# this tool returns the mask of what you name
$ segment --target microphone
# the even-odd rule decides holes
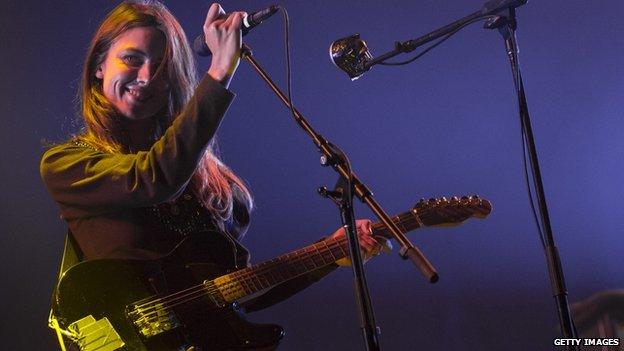
[[[366,65],[373,59],[373,57],[369,50],[365,41],[361,39],[359,34],[355,34],[350,36],[335,40],[330,46],[329,52],[332,63],[337,67],[347,73],[352,81],[356,80],[366,72],[372,68]]]
[[[242,35],[245,36],[252,29],[260,24],[266,19],[272,16],[280,9],[280,5],[272,5],[272,6],[254,13],[245,17],[242,24]],[[193,46],[194,51],[200,56],[211,56],[212,54],[205,42],[205,38],[204,34],[200,34],[194,39]]]

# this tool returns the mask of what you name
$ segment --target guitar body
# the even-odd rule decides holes
[[[186,350],[194,346],[194,351],[217,350],[273,350],[284,335],[283,329],[276,325],[263,325],[247,322],[234,304],[224,304],[188,288],[200,286],[203,281],[212,279],[227,273],[224,269],[212,264],[188,261],[187,252],[196,252],[208,243],[188,238],[173,251],[163,258],[155,260],[130,260],[106,259],[83,262],[73,267],[65,273],[59,283],[56,299],[57,314],[60,326],[65,330],[73,323],[91,315],[95,320],[108,319],[113,330],[103,330],[107,336],[99,339],[111,339],[110,335],[116,333],[124,344],[121,348],[115,347],[103,350],[154,351]],[[87,346],[83,343],[79,350],[100,350],[94,346]]]

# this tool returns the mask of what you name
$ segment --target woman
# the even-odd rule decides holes
[[[220,161],[214,150],[214,134],[235,95],[227,89],[240,61],[242,12],[225,13],[219,4],[211,4],[203,27],[207,45],[213,54],[210,69],[197,83],[194,59],[183,30],[171,13],[160,2],[145,0],[122,3],[105,18],[92,40],[83,69],[80,97],[85,130],[67,142],[50,148],[42,157],[41,174],[48,190],[59,205],[81,257],[85,261],[104,258],[125,259],[155,259],[164,256],[186,237],[204,234],[206,247],[196,248],[192,260],[213,263],[232,271],[249,265],[249,253],[239,242],[248,227],[253,198],[244,182]],[[263,308],[294,294],[334,269],[336,265],[331,265],[276,287],[266,294],[247,303],[246,310]],[[369,254],[380,248],[371,234],[370,221],[360,220],[357,224],[362,250]],[[329,237],[335,238],[345,235],[341,228]]]

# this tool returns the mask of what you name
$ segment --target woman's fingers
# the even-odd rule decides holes
[[[231,32],[240,28],[242,24],[242,20],[243,18],[246,14],[243,12],[234,12],[227,15],[224,20],[218,27],[222,28],[227,31]]]
[[[231,78],[236,70],[240,60],[241,39],[242,35],[240,30],[243,18],[247,13],[240,11],[226,14],[224,9],[218,4],[214,3],[209,8],[204,25],[204,35],[206,44],[212,53],[212,58],[210,67],[208,73],[215,79],[219,81],[227,87]]]
[[[205,21],[204,28],[207,28],[213,25],[214,25],[215,21],[225,14],[225,12],[221,6],[221,5],[217,3],[213,3],[209,8]]]
[[[369,220],[356,220],[356,226],[358,230],[358,236],[360,243],[361,248],[363,249],[366,254],[370,254],[375,251],[379,249],[379,244],[372,234],[372,222]]]
[[[373,235],[372,221],[361,219],[356,221],[356,226],[361,252],[365,262],[382,252],[386,252],[390,251],[392,247],[386,238],[380,237],[378,238]],[[339,228],[329,237],[335,239],[340,238],[346,235],[344,228]],[[351,260],[347,257],[336,262],[340,265],[351,265]]]

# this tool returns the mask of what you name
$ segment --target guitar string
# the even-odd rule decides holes
[[[271,273],[273,266],[281,261],[277,259],[265,263],[263,268],[258,266],[252,268],[262,268],[260,271],[251,273],[244,269],[231,274],[232,278],[243,278],[238,282],[233,282],[219,286],[220,289],[211,288],[209,289],[203,284],[189,288],[175,294],[170,295],[164,298],[155,299],[137,306],[144,310],[150,310],[145,306],[152,305],[151,308],[157,311],[162,308],[167,309],[200,297],[204,295],[204,290],[211,294],[220,291],[222,295],[226,295],[235,294],[241,288],[248,290],[258,290],[255,283],[249,277],[253,278],[261,275],[267,271]],[[331,250],[337,246],[341,249],[343,258],[347,256],[342,247],[336,243],[340,244],[347,239],[343,237],[344,240],[336,240],[332,243],[332,247],[329,247],[326,241],[321,243],[328,247],[324,250],[336,258]],[[401,218],[401,216],[397,216],[397,224],[407,225],[414,224],[415,219],[411,212],[405,214],[410,216],[406,218]],[[304,270],[302,273],[296,272],[297,275],[304,273],[307,268],[305,265],[305,260],[311,260],[312,265],[316,266],[312,258],[307,256],[301,256],[296,259],[304,264]],[[305,254],[307,249],[313,249],[319,252],[318,245],[313,245],[297,251],[290,255]],[[379,229],[381,231],[386,231],[382,223]],[[175,300],[189,298],[173,304]],[[258,285],[263,286],[262,280],[258,280]],[[170,298],[176,295],[180,295],[183,292],[187,293],[174,298]],[[322,257],[323,252],[320,253],[324,265],[330,263],[325,263]],[[269,279],[265,278],[267,282],[271,283]],[[418,215],[421,216],[426,214],[424,213]]]
[[[258,286],[263,287],[263,283],[259,278],[258,285],[254,283],[250,284],[242,284],[234,287],[226,285],[224,289],[214,288],[208,290],[212,293],[219,293],[222,298],[227,302],[232,301],[248,294],[248,291],[260,290]],[[164,307],[168,309],[175,307],[179,305],[201,297],[206,295],[200,292],[199,294],[188,295],[185,299],[177,301],[176,303],[167,303]],[[295,271],[288,272],[294,277],[305,273],[305,270]],[[308,260],[307,258],[301,257],[296,260],[294,264],[301,263]],[[334,261],[327,259],[323,259],[325,265],[329,264]],[[320,265],[316,265],[316,267],[320,267]]]
[[[233,283],[229,283],[217,286],[217,288],[221,288],[221,289],[225,295],[230,294],[234,291],[240,287],[240,285],[237,286],[237,282]],[[266,265],[258,268],[263,268],[258,272],[253,275],[261,275],[271,268],[272,265]],[[169,304],[170,307],[172,302],[181,298],[190,296],[190,294],[186,294],[186,296],[181,296],[176,299],[170,299],[167,301],[162,300],[161,304]],[[252,282],[251,284],[243,283],[247,289],[251,290],[256,289],[256,284]],[[308,258],[299,256],[293,263],[299,263],[300,261],[304,261]],[[246,274],[235,274],[241,277],[250,275],[246,272],[242,272]],[[339,244],[337,241],[329,248],[334,248]],[[277,261],[270,263],[278,263]],[[262,285],[260,281],[258,285]],[[215,291],[215,288],[210,290]],[[295,273],[300,274],[299,271]],[[293,274],[290,271],[289,274]],[[246,278],[242,279],[246,281]],[[257,266],[253,268],[257,268]],[[251,286],[255,286],[252,288]]]
[[[244,279],[250,276],[254,276],[258,274],[261,274],[270,269],[277,263],[280,263],[285,257],[281,256],[273,260],[266,262],[234,272],[228,275],[233,278],[240,278],[244,277]],[[169,301],[165,301],[172,297],[176,297],[176,295],[180,295],[181,291],[158,299],[155,299],[136,306],[142,308],[149,304],[156,303],[165,303]],[[341,240],[332,240],[331,245],[329,249],[338,247],[339,241]],[[236,284],[236,282],[232,282],[221,285],[221,286],[226,288],[230,285]],[[289,254],[293,256],[303,253],[303,250],[299,250],[294,253]],[[196,287],[192,287],[188,289],[186,289],[182,292],[187,292],[187,290],[193,289]],[[319,243],[309,246],[312,247]],[[255,272],[248,272],[252,270]]]
[[[249,282],[248,276],[254,277],[264,274],[267,270],[270,272],[273,266],[282,260],[277,260],[266,262],[270,264],[264,264],[265,267],[253,267],[256,268],[264,268],[258,273],[240,272],[234,272],[238,274],[233,274],[233,278],[240,277],[244,277],[241,284],[234,282],[218,286],[218,290],[214,288],[207,289],[202,286],[200,290],[188,291],[188,293],[173,299],[167,299],[163,298],[148,302],[139,306],[143,308],[143,316],[139,320],[150,318],[152,314],[160,312],[203,296],[206,294],[201,290],[205,290],[209,293],[213,293],[220,292],[222,296],[225,295],[236,294],[242,284],[247,286],[242,289],[257,290],[256,285],[253,281]],[[309,248],[319,251],[318,244],[326,246],[324,250],[320,251],[321,255],[326,252],[332,255],[333,259],[328,263],[323,258],[323,264],[328,264],[338,259],[331,251],[337,247],[340,248],[342,257],[346,257],[347,253],[345,252],[343,243],[347,241],[346,236],[334,241],[327,245],[327,241],[321,242],[303,249],[296,252],[300,254],[305,252]],[[298,263],[305,262],[310,257],[300,256],[293,262]],[[305,268],[303,272],[295,272],[297,276],[305,272]],[[144,313],[152,308],[154,311],[148,313]],[[258,285],[262,286],[263,282],[259,280]],[[406,219],[411,221],[414,217]],[[144,307],[151,304],[150,308]],[[406,220],[400,220],[405,224]],[[313,266],[317,264],[312,261]],[[292,275],[292,271],[287,273]],[[194,288],[190,288],[189,290],[194,290]]]
[[[206,290],[209,294],[213,294],[219,292],[223,295],[225,292],[225,295],[231,294],[234,288],[234,295],[241,289],[236,285],[246,285],[248,287],[242,286],[242,289],[245,290],[249,288],[250,284],[245,283],[244,279],[239,283],[234,286],[230,286],[233,284],[227,284],[221,287],[225,289],[223,291],[218,291],[221,289],[216,289],[212,287],[209,289],[201,289]],[[172,308],[183,303],[185,303],[205,295],[202,291],[198,291],[200,295],[194,294],[197,296],[189,297],[193,294],[188,294],[187,299],[178,302],[173,304],[169,303],[166,307],[163,302],[162,308],[155,307],[157,311],[151,312],[151,314],[160,312],[164,311],[165,313],[167,310]],[[305,265],[305,260],[311,260],[313,266],[316,265],[310,257],[303,256],[299,256],[295,261],[304,261],[304,271],[300,273],[297,273],[297,275],[303,274],[307,268]],[[150,322],[156,321],[160,316],[151,317],[153,316],[147,316],[145,315],[139,319],[142,320],[146,320]],[[312,245],[299,251],[295,252],[299,254],[305,253],[308,248],[312,249],[319,250],[317,245]],[[429,215],[424,213],[419,214],[419,218],[424,216],[429,217]],[[406,221],[401,220],[399,218],[398,222],[403,222],[400,224],[407,224]],[[331,251],[331,250],[327,250],[334,258],[334,262],[336,258]],[[256,289],[255,283],[252,282],[250,283],[255,287],[251,289]],[[262,286],[263,282],[259,279],[259,285]],[[271,284],[268,278],[265,280]],[[412,215],[411,220],[415,219]],[[324,263],[324,258],[321,256],[321,257]],[[242,276],[246,274],[238,274]],[[343,256],[346,256],[343,251]],[[406,219],[410,221],[410,218]],[[277,259],[276,261],[273,263],[277,263]],[[326,248],[329,249],[329,246]],[[321,255],[323,254],[319,252]]]
[[[211,286],[207,288],[204,284],[186,289],[180,292],[170,295],[165,298],[156,299],[138,306],[146,310],[150,310],[144,306],[151,305],[155,311],[149,313],[157,313],[161,310],[166,310],[198,298],[206,294],[204,293],[214,294],[218,292],[226,296],[232,294],[236,295],[241,288],[244,290],[262,290],[257,288],[255,283],[249,277],[258,279],[258,285],[263,286],[263,282],[257,276],[261,275],[266,272],[271,273],[273,265],[281,261],[277,259],[265,263],[263,267],[258,266],[249,268],[261,268],[261,271],[252,273],[244,269],[231,274],[231,278],[243,278],[236,282],[231,282],[217,287]],[[305,260],[310,260],[313,266],[315,265],[313,258],[306,255],[307,256],[299,256],[294,262],[303,263],[304,270],[302,273],[296,272],[296,276],[306,272]],[[320,251],[316,244],[297,251],[290,255],[300,255],[305,254],[307,249]],[[403,220],[398,215],[397,222],[403,225],[409,225],[405,222],[416,220],[412,215]],[[422,220],[426,220],[425,217],[430,217],[428,211],[421,211],[418,215]],[[172,296],[181,294],[183,292],[188,292],[181,296],[171,299]],[[329,246],[324,250],[333,256]],[[341,245],[335,245],[340,240],[335,240],[332,244],[333,247]],[[324,263],[325,259],[321,255],[325,252],[319,252]],[[383,224],[379,230],[387,229]],[[187,299],[174,303],[174,301],[185,298]],[[270,279],[266,278],[264,279],[271,285]],[[145,315],[139,319],[144,319],[149,316]],[[452,210],[454,206],[449,206],[448,210]],[[461,204],[464,206],[473,204]],[[286,257],[280,256],[280,258],[288,258]]]
[[[236,278],[248,275],[251,276],[258,273],[250,273],[251,270],[261,273],[263,272],[273,264],[278,262],[278,258],[282,258],[281,256],[273,260],[266,262],[260,264],[255,266],[245,268],[227,275],[233,278]],[[202,284],[195,286],[191,287],[179,292],[160,298],[151,300],[141,304],[135,306],[139,308],[143,308],[147,305],[155,303],[165,303],[176,299],[184,296],[177,297],[177,295],[184,295],[191,290],[199,287],[201,289],[205,288]],[[227,287],[228,283],[221,286],[223,287]]]
[[[206,288],[202,288],[186,295],[186,299],[172,303],[172,300],[169,301],[158,303],[149,308],[145,308],[145,310],[153,309],[154,311],[147,313],[142,313],[142,316],[136,321],[141,321],[145,320],[150,321],[156,320],[151,316],[155,313],[157,314],[160,312],[166,311],[179,305],[204,296],[205,292],[212,293],[221,292],[222,296],[224,292],[223,292],[217,287]],[[324,251],[326,252],[334,248],[342,246],[343,238],[331,242]],[[231,284],[225,284],[226,296],[232,292]],[[299,263],[308,259],[307,257],[300,256],[292,263]],[[305,269],[303,272],[297,272],[297,276],[305,273]],[[184,297],[180,297],[174,300],[178,300]],[[331,264],[332,261],[325,264]],[[160,316],[156,315],[156,319]],[[344,256],[344,250],[342,250]],[[238,289],[234,289],[235,292]],[[329,252],[334,256],[333,253]],[[150,304],[146,303],[145,305]]]
[[[189,288],[168,296],[165,298],[156,299],[137,306],[139,308],[145,309],[147,305],[153,304],[155,309],[159,305],[170,303],[178,299],[183,298],[189,295],[188,293],[192,294],[194,289],[207,290],[203,283],[198,286]],[[231,294],[233,289],[239,289],[239,285],[248,285],[242,288],[249,288],[253,285],[252,291],[256,285],[253,281],[249,282],[243,280],[249,280],[248,277],[252,273],[239,271],[232,274],[232,278],[245,277],[240,283],[234,282],[227,284],[221,286],[226,294]],[[406,220],[402,220],[399,215],[397,222],[404,225],[408,225],[407,221],[411,221],[414,216],[409,216]],[[265,264],[266,267],[253,267],[256,268],[266,268],[262,271],[266,271],[271,265]],[[298,250],[295,254],[305,253],[305,248],[302,250]],[[252,278],[263,272],[253,272]],[[418,215],[422,217],[428,213],[425,212]],[[276,263],[280,260],[266,262],[269,263]],[[262,282],[260,280],[258,285],[262,286]],[[387,229],[382,225],[380,229]],[[177,298],[176,295],[182,295]],[[309,247],[315,248],[314,245]],[[409,211],[408,214],[412,214]],[[241,270],[245,271],[246,269]]]
[[[254,276],[253,275],[257,274],[256,272],[262,272],[269,268],[271,268],[273,264],[281,261],[280,258],[285,258],[280,256],[280,257],[270,261],[262,263],[256,266],[249,267],[229,274],[232,278],[236,278],[243,277],[246,275]],[[169,295],[165,297],[148,301],[143,304],[137,305],[138,308],[144,308],[147,304],[158,303],[168,302],[164,299],[170,298],[174,298],[178,295],[183,295],[190,290],[191,290],[197,287],[196,286],[189,288],[182,291]],[[296,250],[294,254],[300,253],[301,250]],[[250,270],[256,271],[253,273],[246,272]],[[227,284],[220,286],[227,288]],[[260,271],[257,271],[259,267]],[[337,241],[336,239],[332,241]]]

